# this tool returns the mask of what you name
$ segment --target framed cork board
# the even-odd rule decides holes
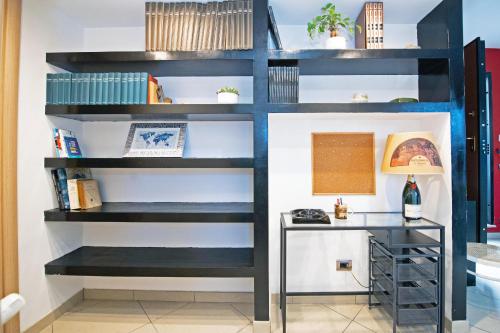
[[[375,172],[375,160],[374,133],[345,133],[335,132],[333,133],[312,133],[312,189],[313,195],[355,194],[376,195]]]

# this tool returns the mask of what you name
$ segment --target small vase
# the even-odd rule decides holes
[[[237,104],[239,95],[234,93],[226,92],[221,92],[217,94],[218,103],[221,104]]]
[[[329,37],[326,41],[326,48],[329,49],[345,49],[347,48],[346,37],[336,36],[334,37]]]

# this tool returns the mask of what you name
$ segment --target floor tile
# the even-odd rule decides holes
[[[157,320],[167,315],[173,311],[182,307],[188,303],[176,302],[171,302],[149,301],[139,301],[150,320],[153,321]]]
[[[360,311],[364,306],[365,305],[353,304],[340,305],[330,304],[325,304],[326,306],[351,320],[353,320]]]
[[[350,320],[336,312],[323,305],[317,304],[292,304],[287,307],[287,333],[327,333],[329,332],[334,333],[343,332],[348,327]]]
[[[195,302],[211,302],[234,303],[253,303],[253,293],[249,293],[239,292],[235,293],[229,292],[219,293],[221,292],[195,292],[194,294],[195,298]]]
[[[490,332],[479,329],[475,327],[471,327],[470,330],[470,332],[468,333],[492,333],[494,332]]]
[[[357,315],[354,319],[355,322],[373,331],[386,333],[392,331],[392,318],[382,309],[375,307],[369,308],[368,306],[364,306]]]
[[[218,303],[191,303],[170,313],[164,317],[158,320],[153,323],[159,333],[183,333],[187,332],[192,333],[235,333],[249,325],[250,321],[230,304]]]
[[[344,332],[345,333],[372,333],[374,332],[365,327],[353,321],[352,321]]]
[[[133,295],[133,290],[129,290],[97,289],[84,289],[84,299],[93,300],[134,300]]]
[[[194,292],[188,291],[163,291],[141,290],[134,290],[134,299],[142,301],[156,301],[179,302],[194,302]]]
[[[250,324],[248,325],[236,333],[253,333],[253,328],[252,324]]]
[[[129,333],[157,333],[156,329],[155,328],[152,324],[147,324],[143,326]]]
[[[52,325],[50,325],[48,326],[41,331],[39,332],[42,333],[52,333]]]
[[[297,304],[356,304],[356,297],[353,295],[333,295],[331,296],[292,296],[292,303]]]
[[[470,325],[488,332],[496,332],[500,326],[500,316],[487,310],[482,309],[468,303],[467,310],[467,318],[469,321]]]
[[[53,333],[98,333],[102,332],[111,333],[129,333],[149,323],[149,319],[138,302],[132,301],[102,301],[96,302],[90,301],[86,301],[62,316],[53,323]]]

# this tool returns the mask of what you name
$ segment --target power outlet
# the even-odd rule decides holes
[[[336,263],[336,270],[339,271],[352,271],[352,260],[337,260]]]

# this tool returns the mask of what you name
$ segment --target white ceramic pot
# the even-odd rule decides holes
[[[347,47],[346,39],[345,37],[337,36],[335,37],[329,37],[326,41],[326,48],[329,49],[346,49]]]
[[[237,104],[239,95],[234,93],[226,92],[222,92],[217,94],[218,103],[221,104]]]

